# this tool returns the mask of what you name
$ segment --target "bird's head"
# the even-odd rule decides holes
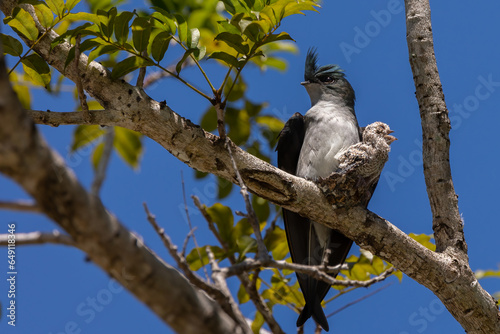
[[[337,103],[342,103],[349,107],[354,108],[355,96],[354,91],[349,82],[345,79],[345,75],[342,69],[337,65],[327,65],[319,67],[317,65],[318,56],[315,49],[309,49],[306,58],[304,80],[306,80],[300,84],[304,85],[311,99],[311,105],[316,104],[319,100],[334,101]]]

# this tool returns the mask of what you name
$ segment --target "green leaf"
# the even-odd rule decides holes
[[[105,54],[111,54],[119,52],[121,50],[115,45],[103,45],[101,44],[100,46],[91,51],[88,57],[88,64],[98,57]]]
[[[13,11],[12,17],[7,17],[4,19],[4,23],[9,25],[15,32],[24,36],[31,41],[35,41],[38,37],[39,32],[35,24],[33,19],[30,14],[20,7],[16,7]]]
[[[219,203],[215,203],[215,204],[207,209],[207,211],[214,222],[217,226],[218,231],[223,241],[226,242],[230,249],[234,247],[235,241],[232,237],[233,231],[233,224],[234,220],[232,212],[230,208]]]
[[[193,49],[197,47],[199,42],[200,36],[200,32],[198,28],[192,28],[194,29],[190,29],[187,39],[187,47],[191,49]]]
[[[70,11],[81,1],[79,0],[67,0],[66,3],[66,9],[67,7],[68,11]]]
[[[250,297],[246,291],[245,287],[244,287],[241,283],[237,293],[237,296],[239,304],[243,304],[249,301],[250,299]]]
[[[239,27],[232,24],[227,20],[223,21],[218,21],[218,29],[219,33],[226,32],[234,34],[241,34]]]
[[[222,199],[228,196],[231,192],[233,184],[229,181],[226,180],[226,179],[218,177],[218,199]]]
[[[204,46],[199,46],[193,50],[193,55],[195,58],[195,59],[199,61],[200,60],[205,56],[206,52],[206,47]]]
[[[32,3],[35,10],[35,12],[40,23],[43,27],[48,28],[52,26],[54,19],[53,13],[49,7],[43,2],[39,1],[32,1],[35,3]]]
[[[250,119],[245,109],[237,109],[229,107],[226,110],[225,120],[229,128],[228,136],[233,140],[236,145],[241,145],[245,143],[249,138],[251,129],[250,124]]]
[[[55,13],[58,17],[62,17],[62,15],[64,12],[64,8],[65,8],[63,0],[46,0],[46,2],[48,6],[54,14]]]
[[[294,41],[289,34],[285,32],[282,32],[278,34],[271,34],[267,36],[264,41],[264,44],[273,42],[281,40],[289,40]]]
[[[200,126],[205,130],[210,132],[213,131],[217,128],[217,117],[216,112],[214,107],[210,107],[204,114],[200,123]]]
[[[168,49],[172,36],[169,32],[163,31],[156,35],[152,43],[151,50],[151,54],[153,58],[154,59],[158,62],[159,62],[163,59],[165,54]]]
[[[179,14],[176,14],[174,15],[176,19],[178,33],[179,39],[182,42],[187,42],[188,30],[187,22],[186,21],[183,16]]]
[[[98,125],[79,125],[76,129],[73,134],[73,142],[71,146],[71,152],[74,152],[79,149],[91,143],[105,134],[105,130]]]
[[[0,36],[4,54],[8,54],[16,57],[20,57],[23,53],[23,47],[21,43],[16,39],[11,36],[1,33]]]
[[[242,261],[245,257],[246,254],[250,252],[254,253],[257,249],[257,241],[253,238],[249,236],[241,236],[240,238],[236,239],[237,248],[238,248],[239,257],[239,261]]]
[[[245,43],[243,39],[239,34],[235,34],[227,32],[223,32],[218,34],[215,38],[215,40],[223,41],[224,42],[239,53],[247,55],[249,51],[249,45]]]
[[[237,0],[221,0],[224,4],[226,11],[233,15],[237,13],[248,13],[251,11],[250,10],[243,1]]]
[[[251,325],[251,330],[252,328],[253,333],[257,334],[260,333],[260,330],[264,324],[264,318],[260,312],[256,310],[256,314],[254,319]]]
[[[264,242],[268,250],[272,252],[273,258],[277,260],[281,260],[285,258],[289,252],[288,246],[286,240],[286,234],[284,230],[277,226],[272,229],[268,229],[264,237]]]
[[[178,75],[181,71],[182,70],[182,66],[191,53],[193,53],[194,49],[190,49],[186,50],[183,56],[177,64],[176,67],[176,71]]]
[[[264,36],[266,34],[262,31],[262,27],[257,23],[255,22],[251,22],[253,23],[248,24],[243,31],[243,34],[247,36],[251,41],[256,42],[260,42]]]
[[[28,110],[31,109],[31,99],[29,87],[23,81],[20,85],[18,78],[18,74],[15,71],[10,73],[9,77],[9,81],[12,83],[12,87],[16,94],[23,107],[24,108]]]
[[[112,71],[111,76],[113,79],[117,79],[139,68],[154,65],[149,59],[145,59],[141,57],[135,56],[127,58],[115,65]]]
[[[23,68],[26,73],[33,81],[33,82],[46,88],[50,85],[51,75],[50,69],[48,65],[43,58],[42,58],[37,54],[32,54],[22,59]]]
[[[129,32],[129,23],[132,18],[135,15],[131,12],[126,11],[121,13],[116,17],[115,22],[114,30],[116,41],[117,39],[118,43],[122,45],[126,43],[128,38]]]
[[[88,21],[98,25],[99,23],[100,25],[100,20],[98,16],[96,14],[84,12],[80,12],[78,13],[71,13],[66,16],[65,15],[65,19],[72,22],[75,21]]]
[[[476,270],[475,275],[477,279],[481,279],[489,277],[495,277],[500,278],[500,270],[497,271],[493,270]]]
[[[237,58],[225,52],[219,51],[218,52],[214,52],[207,58],[212,59],[217,59],[224,62],[225,63],[230,66],[232,66],[236,68],[238,68],[239,64]]]
[[[99,20],[100,27],[103,35],[109,38],[112,36],[114,29],[114,24],[115,18],[117,14],[117,10],[116,7],[112,7],[109,11],[105,11],[101,9],[97,10],[97,16]]]
[[[104,149],[104,142],[101,142],[96,146],[92,155],[91,161],[94,171],[97,170],[98,167],[101,160]]]
[[[142,135],[138,132],[124,128],[120,127],[115,127],[115,133],[113,145],[117,152],[131,167],[136,168],[139,166],[139,161],[142,154],[143,149],[142,144]]]
[[[259,221],[260,222],[266,221],[268,219],[270,212],[269,203],[264,199],[258,196],[254,195],[252,195],[252,207],[253,207]]]
[[[420,234],[419,235],[412,233],[410,233],[409,236],[427,248],[433,251],[435,251],[435,244],[431,243],[430,240],[434,238],[433,237],[432,235]]]
[[[170,34],[175,34],[177,30],[177,23],[174,16],[163,9],[158,7],[152,7],[155,11],[152,15],[153,18],[162,23],[163,23],[163,27],[166,31],[172,33]]]
[[[135,49],[139,52],[146,50],[149,43],[149,39],[151,34],[151,24],[148,18],[142,17],[138,17],[133,20],[132,26],[132,32],[133,42]]]

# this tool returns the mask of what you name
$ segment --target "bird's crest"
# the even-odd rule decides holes
[[[331,64],[319,67],[319,69],[317,65],[318,55],[315,48],[310,48],[307,53],[305,65],[305,70],[304,79],[307,81],[315,81],[314,79],[319,77],[326,76],[330,76],[336,78],[343,78],[345,75],[343,71],[339,66],[335,64]]]

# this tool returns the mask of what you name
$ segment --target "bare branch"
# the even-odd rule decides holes
[[[246,207],[248,221],[253,229],[254,233],[257,243],[258,250],[256,256],[257,259],[261,259],[265,261],[270,258],[267,249],[265,245],[261,234],[259,222],[251,203],[249,196],[248,189],[245,184],[242,178],[235,161],[232,152],[231,148],[231,144],[228,138],[226,138],[226,147],[228,151],[236,177],[240,186],[240,192],[244,199]]]
[[[163,242],[172,257],[191,283],[206,292],[213,298],[218,301],[221,306],[240,326],[241,330],[248,332],[250,331],[244,318],[232,297],[225,283],[221,282],[219,273],[212,276],[217,285],[216,287],[210,283],[205,281],[189,268],[189,265],[181,254],[177,252],[177,247],[172,242],[170,238],[158,224],[154,215],[152,215],[145,202],[143,205],[147,215],[147,219],[153,227]],[[215,264],[213,267],[217,270],[218,266]]]
[[[69,235],[63,234],[59,230],[54,230],[51,232],[40,232],[40,231],[25,233],[15,233],[16,246],[23,245],[36,245],[45,244],[49,243],[69,246],[78,247],[74,241]],[[8,246],[8,238],[9,234],[0,234],[0,246]]]
[[[75,81],[80,102],[84,117],[88,121],[90,121],[90,116],[88,113],[89,109],[86,101],[86,97],[83,86],[81,80],[79,66],[81,52],[80,51],[80,46],[81,36],[79,33],[76,38],[75,47],[75,56],[74,65],[77,79]]]
[[[187,245],[188,236],[191,234],[193,239],[194,244],[198,253],[199,258],[201,259],[202,258],[199,248],[200,250],[198,243],[194,234],[194,230],[191,223],[189,212],[187,204],[185,186],[182,169],[181,171],[181,178],[182,190],[184,205],[187,220],[190,232],[186,238],[186,241],[182,253],[185,254],[185,249]],[[209,276],[207,270],[205,266],[203,266],[203,270],[207,281],[210,281]]]
[[[10,202],[0,201],[0,209],[13,210],[17,211],[30,212],[37,213],[41,212],[40,208],[32,201],[28,201],[21,200],[14,202]]]
[[[331,317],[336,314],[347,308],[360,302],[370,297],[383,290],[389,286],[393,284],[394,283],[388,283],[383,286],[371,292],[366,295],[359,298],[343,306],[331,313],[327,315],[327,318]]]
[[[107,127],[106,132],[104,136],[104,143],[103,152],[96,170],[95,175],[93,182],[91,186],[91,192],[94,196],[98,196],[106,175],[107,168],[109,164],[110,158],[112,153],[114,137],[115,137],[115,132],[113,127]]]

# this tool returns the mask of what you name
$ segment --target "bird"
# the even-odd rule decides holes
[[[337,65],[317,66],[318,54],[316,49],[309,49],[306,56],[304,78],[303,84],[310,98],[311,108],[303,115],[297,112],[286,122],[278,137],[277,152],[278,167],[288,173],[313,181],[327,177],[338,169],[341,155],[351,146],[361,141],[361,130],[358,124],[354,108],[355,104],[355,94],[342,69]],[[288,245],[293,262],[308,265],[317,265],[326,264],[330,266],[341,265],[345,260],[353,242],[340,232],[305,218],[294,212],[283,209],[283,216]],[[311,316],[325,331],[329,331],[329,325],[321,304],[330,288],[328,283],[315,279],[306,274],[297,273],[297,278],[305,301],[305,305],[296,322],[297,327],[302,326]],[[337,277],[338,272],[332,276]]]

